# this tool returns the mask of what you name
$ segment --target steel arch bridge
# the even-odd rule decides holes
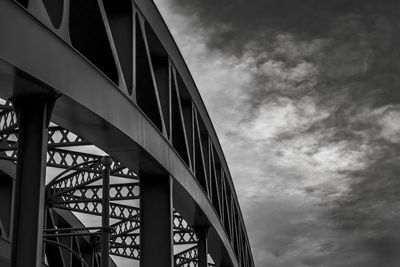
[[[118,258],[122,257],[144,266],[212,266],[253,267],[254,263],[244,223],[231,176],[214,128],[191,75],[167,27],[153,2],[148,0],[0,0],[0,153],[0,265],[17,267],[36,266],[64,267],[87,266],[117,266]]]

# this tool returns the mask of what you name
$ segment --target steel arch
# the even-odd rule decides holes
[[[111,254],[139,259],[138,245],[133,231],[140,229],[139,208],[116,203],[121,200],[139,199],[139,192],[133,191],[142,176],[167,175],[173,179],[174,225],[174,244],[197,244],[197,238],[192,228],[201,225],[211,226],[208,234],[209,252],[217,265],[254,266],[249,242],[231,176],[214,128],[191,75],[168,29],[153,2],[148,0],[127,1],[93,0],[82,1],[65,0],[53,5],[41,0],[10,1],[1,0],[0,8],[0,97],[12,100],[24,95],[41,94],[51,94],[57,97],[51,116],[52,123],[48,130],[47,167],[72,170],[47,188],[48,203],[52,208],[101,215],[101,187],[95,183],[102,179],[100,156],[84,152],[72,148],[94,145],[113,157],[114,161],[111,170],[113,176],[133,180],[123,184],[113,184],[110,207],[110,216],[119,221],[113,225],[115,237],[111,237]],[[0,116],[1,158],[13,162],[17,160],[18,124],[11,102],[4,102]],[[196,262],[190,249],[184,253],[177,253],[180,263]],[[90,11],[90,16],[86,17],[81,10]],[[192,255],[188,259],[182,260],[183,255]]]

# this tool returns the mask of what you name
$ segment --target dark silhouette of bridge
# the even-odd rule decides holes
[[[180,266],[211,266],[254,267],[252,255],[243,219],[228,167],[212,123],[189,71],[174,41],[152,0],[0,0],[0,134],[0,266],[26,267],[48,266],[52,267],[117,266],[110,255],[139,261],[141,267]]]

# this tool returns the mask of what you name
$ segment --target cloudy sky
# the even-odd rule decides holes
[[[155,0],[186,60],[211,116],[222,144],[237,190],[257,267],[359,267],[400,267],[400,234],[398,228],[400,220],[400,127],[400,16],[400,1],[357,0]]]

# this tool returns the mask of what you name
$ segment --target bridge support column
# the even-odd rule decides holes
[[[173,227],[172,188],[172,178],[166,175],[152,176],[140,175],[140,204],[141,208],[140,217],[140,267],[173,267],[173,238],[172,234]]]
[[[15,98],[13,103],[16,112],[19,129],[18,138],[18,148],[15,199],[15,210],[13,224],[12,257],[12,267],[42,266],[42,243],[44,216],[45,194],[46,155],[48,138],[48,128],[49,120],[54,100],[42,95],[31,95],[29,96],[19,96]]]
[[[195,226],[194,229],[198,239],[198,267],[207,267],[208,265],[208,248],[207,237],[209,229],[209,226]]]
[[[112,159],[108,156],[104,156],[101,162],[104,168],[102,172],[103,177],[102,192],[102,225],[101,248],[101,267],[109,267],[109,261],[110,239],[110,228],[109,230],[110,224],[110,167],[112,163]]]

